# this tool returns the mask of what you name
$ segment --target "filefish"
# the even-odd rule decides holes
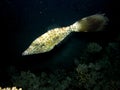
[[[43,53],[51,51],[52,49],[67,37],[70,33],[75,32],[92,32],[101,31],[106,24],[106,23],[108,20],[109,19],[105,16],[103,15],[105,14],[93,14],[95,15],[88,16],[83,18],[78,21],[77,21],[71,25],[65,27],[55,28],[54,28],[43,34],[34,40],[30,45],[22,54],[23,55],[29,55]]]

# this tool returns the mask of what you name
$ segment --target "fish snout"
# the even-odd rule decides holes
[[[28,51],[25,50],[22,54],[22,56],[30,54],[28,52]]]

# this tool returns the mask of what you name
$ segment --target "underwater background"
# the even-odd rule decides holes
[[[119,68],[120,70],[120,43],[119,45],[120,37],[120,32],[118,31],[119,25],[118,20],[119,22],[119,15],[118,13],[119,9],[119,5],[117,5],[117,1],[111,0],[4,0],[0,2],[0,16],[1,28],[0,26],[1,34],[0,32],[1,39],[1,43],[0,76],[0,86],[2,87],[13,86],[20,87],[26,90],[68,90],[82,89],[89,90],[107,90],[103,89],[105,83],[107,89],[109,90],[120,90],[120,81],[119,77],[120,73]],[[46,32],[50,29],[57,27],[61,27],[70,25],[84,17],[94,14],[105,14],[109,20],[103,31],[99,32],[82,33],[76,32],[78,33],[72,33],[64,40],[57,46],[51,51],[46,53],[36,55],[22,56],[22,52],[29,46],[31,42],[39,36]],[[25,82],[31,82],[30,84],[26,85]],[[99,79],[102,82],[98,83]]]

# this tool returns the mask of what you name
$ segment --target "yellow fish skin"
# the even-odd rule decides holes
[[[32,42],[28,48],[21,54],[23,55],[29,55],[42,53],[49,52],[51,50],[62,41],[66,37],[72,32],[84,32],[99,31],[102,29],[108,20],[104,15],[100,14],[97,14],[93,15],[83,18],[80,20],[69,26],[58,28],[56,28],[52,29],[40,36]]]
[[[55,46],[56,45],[62,41],[66,36],[70,34],[71,31],[67,30],[70,28],[66,27],[61,27],[63,28],[57,28],[50,30],[39,37],[33,41],[29,47],[28,48],[28,49],[23,52],[22,55],[26,55],[35,54],[47,52],[53,49]]]

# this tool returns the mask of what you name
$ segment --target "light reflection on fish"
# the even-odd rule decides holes
[[[29,55],[42,53],[49,52],[51,50],[62,41],[66,37],[72,32],[91,32],[98,31],[102,30],[102,29],[108,20],[107,17],[106,17],[102,14],[97,14],[93,15],[83,18],[80,20],[69,26],[58,28],[56,28],[52,29],[40,36],[32,42],[28,48],[21,54],[24,55]]]

